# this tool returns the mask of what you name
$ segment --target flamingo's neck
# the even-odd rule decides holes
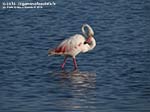
[[[96,46],[96,42],[94,38],[91,38],[91,43],[88,45],[90,46],[89,50],[91,50]]]

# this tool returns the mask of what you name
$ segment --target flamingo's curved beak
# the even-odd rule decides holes
[[[84,43],[85,44],[89,44],[93,41],[91,39],[94,37],[89,36],[91,37],[88,37]]]

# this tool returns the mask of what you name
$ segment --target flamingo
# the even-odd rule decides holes
[[[76,55],[77,55],[81,52],[85,53],[86,52],[90,51],[91,50],[96,46],[96,42],[93,36],[94,36],[94,32],[92,28],[87,24],[83,24],[82,28],[81,28],[83,35],[79,34],[74,34],[76,35],[69,37],[71,38],[68,38],[63,41],[54,49],[48,51],[48,55],[61,55],[65,57],[63,63],[62,62],[61,67],[63,70],[66,63],[66,61],[68,57],[72,57],[75,71],[77,68]],[[85,31],[85,27],[87,28],[88,32]]]

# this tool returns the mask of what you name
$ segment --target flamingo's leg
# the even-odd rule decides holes
[[[77,69],[77,65],[76,58],[73,58],[74,67],[75,71]]]
[[[68,56],[65,56],[64,61],[61,66],[61,67],[63,70],[66,63],[66,59],[67,61]]]

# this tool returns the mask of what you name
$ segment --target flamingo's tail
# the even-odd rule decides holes
[[[48,51],[48,56],[55,55],[63,55],[64,53],[56,51],[56,49],[53,49]]]
[[[55,55],[55,53],[56,55],[55,50],[49,50],[48,52],[48,56]]]

